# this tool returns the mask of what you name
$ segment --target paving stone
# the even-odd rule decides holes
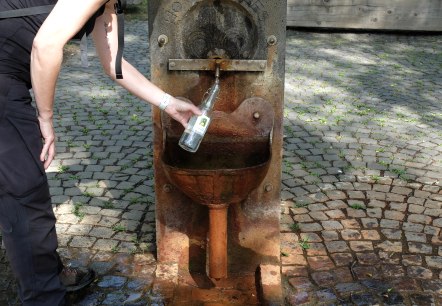
[[[312,257],[308,257],[307,260],[312,270],[329,270],[335,267],[333,263],[328,256],[314,256]]]
[[[416,232],[418,233],[423,231],[424,227],[424,225],[420,224],[412,223],[408,222],[404,222],[402,225],[403,230],[406,231],[412,232]]]
[[[432,268],[441,269],[442,267],[442,256],[426,256],[425,258],[426,264],[427,262],[428,267]]]
[[[418,279],[431,279],[433,276],[433,274],[431,270],[420,266],[411,266],[407,267],[407,275],[410,277]]]
[[[407,221],[409,222],[425,224],[431,224],[432,220],[432,218],[428,216],[415,214],[412,214],[408,216]]]
[[[419,242],[423,243],[427,242],[427,235],[423,233],[421,233],[405,232],[405,237],[407,241]]]
[[[412,304],[415,305],[429,306],[436,305],[435,302],[434,297],[428,294],[422,294],[418,293],[416,294],[410,294],[410,299]]]
[[[442,294],[442,280],[425,280],[423,281],[422,282],[422,287],[425,292],[440,294]]]
[[[321,224],[325,231],[326,230],[339,230],[343,228],[343,227],[341,223],[337,221],[332,220],[330,221],[322,221]]]
[[[380,240],[381,238],[378,232],[379,231],[373,230],[361,230],[362,238],[366,240]]]
[[[366,305],[376,305],[377,303],[377,301],[375,297],[370,293],[353,293],[355,294],[351,294],[351,299],[354,304],[359,306]]]
[[[293,278],[289,278],[289,284],[298,291],[311,291],[315,289],[315,287],[307,277],[291,277]]]
[[[344,228],[349,229],[357,229],[362,228],[357,220],[358,219],[343,219],[345,220],[340,220],[340,221]]]
[[[335,231],[322,231],[321,234],[324,241],[331,241],[338,240],[339,238],[339,236],[337,232]]]
[[[382,219],[380,222],[380,227],[383,228],[392,228],[397,229],[401,226],[400,225],[399,221],[394,220]]]
[[[110,276],[104,276],[98,284],[99,287],[106,288],[122,288],[127,281],[127,278],[125,277],[109,275]]]
[[[362,253],[356,253],[356,257],[358,261],[359,264],[364,265],[375,265],[379,264],[380,261],[378,256],[376,253],[370,252],[366,252]]]
[[[282,274],[287,277],[304,276],[304,277],[308,276],[308,272],[306,267],[300,266],[282,266],[281,269]]]
[[[323,230],[323,227],[318,223],[301,223],[299,224],[301,232],[318,232]]]
[[[408,244],[408,248],[410,253],[431,254],[433,250],[432,246],[430,244],[426,244],[415,242],[409,242]]]
[[[339,294],[344,295],[350,293],[355,293],[363,290],[363,287],[358,283],[340,283],[335,286],[336,289]]]
[[[341,230],[341,235],[344,240],[360,240],[362,236],[359,230],[349,229],[343,229],[345,230]]]
[[[325,289],[321,290],[317,290],[315,294],[318,302],[321,303],[327,302],[328,303],[333,302],[337,297],[331,289]]]
[[[357,252],[369,251],[373,250],[373,245],[371,241],[349,241],[350,248],[354,251]]]
[[[377,219],[373,218],[362,218],[361,220],[363,228],[375,228],[379,227],[379,223]]]
[[[330,209],[340,209],[347,208],[348,206],[344,201],[338,200],[333,200],[335,201],[330,201],[326,202],[327,207]]]
[[[405,272],[402,266],[398,265],[382,265],[381,268],[384,277],[389,278],[396,278],[401,277],[405,275]]]

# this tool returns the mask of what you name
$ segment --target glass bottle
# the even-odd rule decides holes
[[[196,115],[192,116],[188,123],[187,127],[183,133],[179,141],[180,147],[188,151],[193,153],[197,151],[204,136],[210,124],[211,120],[211,113],[220,89],[219,80],[219,67],[217,67],[215,76],[216,76],[215,82],[205,95],[201,104],[199,107],[202,113],[202,114],[198,116]]]

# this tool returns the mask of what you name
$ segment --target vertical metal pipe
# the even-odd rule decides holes
[[[227,217],[228,205],[214,205],[209,207],[209,277],[217,279],[227,278]]]

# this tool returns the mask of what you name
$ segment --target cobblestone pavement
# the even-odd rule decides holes
[[[313,33],[289,30],[287,34],[286,85],[284,120],[285,131],[281,212],[281,254],[284,292],[287,305],[442,305],[442,181],[442,74],[442,36],[415,36],[392,34]],[[58,225],[60,252],[64,261],[77,265],[88,265],[98,272],[98,280],[81,296],[75,297],[75,305],[163,305],[152,289],[155,270],[155,215],[152,161],[152,136],[150,107],[127,93],[106,78],[90,49],[90,68],[81,68],[78,53],[65,62],[58,86],[55,123],[58,135],[57,158],[48,171]],[[130,21],[127,28],[125,57],[148,75],[147,27],[145,22]],[[14,284],[3,250],[0,254],[0,305],[16,305]],[[201,297],[194,305],[212,302]]]

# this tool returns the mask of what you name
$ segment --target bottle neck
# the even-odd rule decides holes
[[[200,107],[203,112],[209,112],[213,107],[216,101],[220,88],[219,82],[219,78],[217,77],[214,84],[209,90],[207,95],[201,104],[201,107]]]

